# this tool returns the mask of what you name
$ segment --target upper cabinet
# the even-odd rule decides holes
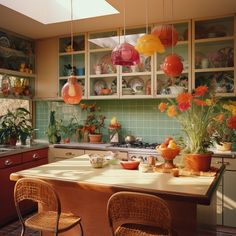
[[[35,50],[33,41],[12,33],[0,30],[0,97],[24,98],[25,99],[32,98],[34,93],[35,61]]]
[[[83,91],[83,98],[86,98],[87,94],[86,87],[87,87],[86,82],[87,84],[86,77],[87,72],[86,63],[87,59],[86,56],[86,37],[85,33],[80,35],[74,35],[73,38],[73,43],[71,43],[71,37],[64,37],[59,39],[59,82],[58,93],[60,97],[61,95],[61,90],[63,86],[67,81],[67,80],[71,73],[73,71],[77,78],[78,82],[82,87]]]
[[[130,66],[120,66],[120,98],[149,98],[153,97],[153,57],[149,56],[150,57],[145,57],[140,54],[140,62],[138,65]],[[130,28],[126,29],[126,33],[125,38],[126,42],[130,43],[130,44],[135,46],[138,38],[147,32],[145,27],[140,28]],[[121,34],[120,41],[122,44],[124,41],[124,34],[123,30],[119,33]],[[149,31],[150,33],[150,28]]]
[[[174,28],[178,33],[178,40],[177,44],[173,47],[167,48],[164,53],[160,54],[159,53],[155,55],[155,80],[154,91],[155,97],[171,97],[176,96],[179,92],[189,91],[191,87],[191,29],[191,25],[190,21],[184,22],[177,22],[173,23]],[[176,54],[180,57],[183,64],[183,71],[180,76],[174,78],[169,76],[165,75],[161,67],[164,61],[165,57],[172,54]],[[167,24],[172,25],[172,22]],[[159,25],[154,25],[157,26]]]
[[[119,85],[118,78],[119,70],[118,66],[113,65],[111,61],[111,53],[114,47],[117,43],[118,37],[118,30],[102,32],[89,33],[88,38],[88,98],[104,99],[109,98],[119,98]]]
[[[228,17],[211,19],[207,19],[193,20],[192,25],[192,46],[193,50],[192,55],[193,66],[192,71],[192,83],[193,89],[201,85],[207,85],[211,91],[215,92],[217,95],[226,96],[231,96],[235,94],[235,70],[234,61],[235,57],[234,50],[235,44],[234,39],[235,31],[234,33],[235,25],[234,15]]]

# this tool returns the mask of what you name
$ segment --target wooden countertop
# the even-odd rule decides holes
[[[69,159],[17,172],[10,175],[11,180],[16,180],[23,177],[31,177],[49,180],[68,182],[76,183],[81,187],[89,189],[99,189],[99,191],[108,191],[110,189],[115,188],[121,190],[137,191],[162,195],[168,198],[184,200],[183,198],[188,201],[194,201],[201,204],[209,204],[212,196],[217,187],[224,169],[224,166],[221,168],[216,177],[195,176],[187,177],[174,177],[170,174],[153,172],[143,173],[137,170],[125,170],[119,165],[108,165],[100,169],[92,168],[89,162],[88,155],[83,155]]]

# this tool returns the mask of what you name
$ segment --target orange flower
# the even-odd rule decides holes
[[[81,109],[83,110],[87,108],[87,104],[83,103],[81,103],[80,106]]]
[[[208,93],[208,87],[206,86],[200,86],[196,88],[194,92],[194,96],[199,97],[204,95],[204,93],[205,95],[207,91]]]
[[[221,113],[218,115],[214,118],[212,118],[216,121],[220,123],[223,123],[225,119],[225,117],[223,113]]]
[[[227,126],[231,129],[236,129],[236,116],[232,116],[228,119],[227,124]]]
[[[192,95],[189,93],[182,93],[178,95],[176,99],[179,104],[184,103],[190,103],[190,102],[192,99]]]
[[[205,101],[207,106],[210,106],[214,104],[214,103],[213,99],[206,99]]]
[[[189,104],[191,103],[181,103],[179,105],[178,103],[178,108],[181,112],[182,111],[188,110],[191,105]]]
[[[158,107],[158,109],[162,112],[164,112],[167,108],[167,103],[161,102]]]
[[[207,105],[206,101],[199,99],[194,99],[195,104],[199,106],[207,106]]]
[[[167,111],[167,115],[170,117],[173,117],[177,115],[177,113],[174,105],[173,105],[169,106],[169,107]]]

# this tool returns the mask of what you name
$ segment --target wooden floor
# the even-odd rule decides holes
[[[21,229],[21,225],[19,221],[17,221],[13,223],[8,225],[1,228],[0,229],[0,236],[20,236]],[[217,236],[236,236],[236,228],[222,227],[218,226],[217,231]],[[39,232],[34,231],[29,229],[26,229],[26,231],[25,236],[38,236],[40,235]],[[209,232],[205,232],[198,236],[210,236],[213,235]],[[98,236],[109,236],[107,235],[95,235]],[[86,236],[86,231],[84,235]],[[182,234],[181,236],[183,236]]]

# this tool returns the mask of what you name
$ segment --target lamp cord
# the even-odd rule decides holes
[[[174,26],[173,23],[173,0],[172,1],[171,13],[172,17],[172,54],[173,56],[174,48],[174,43],[173,40],[174,42],[173,37]]]
[[[146,0],[145,8],[146,14],[146,34],[148,34],[148,0]]]
[[[124,19],[123,17],[124,27],[124,44],[126,41],[126,27],[125,29],[126,21],[126,13],[125,0],[123,0],[123,8],[124,14],[123,15]]]
[[[73,0],[71,0],[71,23],[70,21],[71,25],[70,23],[71,28],[70,26],[71,30],[71,61],[72,73],[73,71],[73,65],[74,67],[73,62]]]

